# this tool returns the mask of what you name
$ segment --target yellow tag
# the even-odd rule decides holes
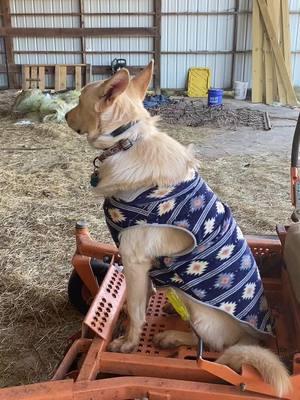
[[[180,316],[184,321],[186,321],[190,319],[190,315],[186,307],[174,289],[171,288],[167,290],[167,298],[175,310]]]

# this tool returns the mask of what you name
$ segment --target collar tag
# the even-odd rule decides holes
[[[95,170],[91,175],[90,179],[90,183],[92,187],[97,187],[98,184],[100,180],[100,178],[98,170]]]

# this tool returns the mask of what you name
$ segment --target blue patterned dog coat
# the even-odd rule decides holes
[[[222,203],[198,174],[194,172],[192,178],[174,186],[161,188],[155,187],[146,190],[140,194],[132,201],[126,201],[114,198],[107,198],[104,203],[104,210],[108,227],[116,244],[119,245],[120,234],[125,229],[139,225],[148,224],[155,226],[171,226],[185,231],[191,235],[194,240],[194,246],[184,253],[169,257],[159,257],[149,273],[154,284],[159,287],[171,286],[180,289],[196,301],[224,311],[244,323],[264,333],[272,333],[272,327],[270,311],[265,297],[259,271],[251,251],[228,206]]]

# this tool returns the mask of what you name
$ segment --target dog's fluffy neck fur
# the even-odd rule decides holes
[[[101,135],[97,140],[97,148],[115,144],[119,139],[129,138],[135,143],[129,150],[120,152],[106,159],[101,166],[99,170],[101,181],[96,190],[99,193],[105,197],[114,196],[122,196],[123,192],[131,192],[142,188],[146,188],[154,186],[167,186],[176,184],[184,180],[191,169],[196,168],[197,163],[192,153],[191,148],[186,148],[170,137],[156,128],[155,123],[157,119],[143,112],[139,116],[139,122],[119,136],[114,138],[108,135]]]

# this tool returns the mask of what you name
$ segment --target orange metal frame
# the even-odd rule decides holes
[[[190,326],[175,315],[166,314],[163,307],[166,303],[164,292],[158,292],[150,299],[147,311],[147,318],[137,351],[130,354],[111,353],[106,350],[108,343],[125,329],[126,319],[122,310],[126,295],[125,279],[118,266],[121,262],[118,252],[115,247],[98,243],[91,239],[87,227],[76,228],[77,251],[73,259],[74,267],[91,293],[95,298],[83,322],[81,338],[74,340],[50,382],[0,390],[0,400],[48,400],[53,399],[92,400],[125,400],[146,397],[150,400],[180,400],[184,397],[191,400],[203,398],[210,400],[259,399],[276,398],[272,388],[264,382],[255,370],[245,365],[240,375],[228,367],[214,362],[219,355],[206,348],[201,359],[197,359],[196,348],[182,346],[177,349],[164,350],[154,347],[151,340],[157,332],[167,329],[187,330]],[[297,302],[281,257],[282,244],[285,234],[285,227],[278,229],[281,241],[276,238],[248,237],[248,242],[259,265],[264,282],[265,290],[276,321],[276,340],[270,342],[269,346],[284,360],[291,372],[291,380],[294,390],[287,398],[293,400],[300,399],[300,306]],[[101,259],[107,255],[111,256],[111,266],[99,290],[90,267],[90,257]]]

